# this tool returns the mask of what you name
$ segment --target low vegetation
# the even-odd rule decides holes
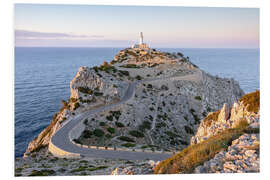
[[[91,138],[91,137],[93,134],[93,132],[89,130],[85,130],[82,132],[82,136],[85,138]]]
[[[135,78],[138,80],[142,80],[142,77],[139,75],[138,74]]]
[[[56,174],[55,173],[55,171],[50,169],[43,169],[41,170],[32,170],[31,174],[28,176],[48,176]]]
[[[201,96],[195,96],[195,99],[201,101],[201,99],[202,101]]]
[[[109,133],[114,134],[115,133],[115,129],[111,127],[108,127],[107,130]]]
[[[125,125],[123,123],[119,122],[115,122],[115,125],[120,128],[125,127]]]
[[[96,129],[93,131],[93,135],[97,136],[95,137],[100,137],[104,136],[104,131],[100,129]]]
[[[144,134],[142,132],[134,130],[130,131],[129,130],[129,134],[132,136],[139,138],[144,137]]]
[[[80,105],[77,101],[74,105],[74,110],[75,110],[80,107]]]
[[[78,87],[78,91],[82,93],[88,94],[92,94],[94,92],[92,90],[87,87]]]
[[[230,146],[232,141],[236,139],[243,134],[247,132],[248,128],[248,122],[244,119],[238,123],[238,125],[234,128],[225,130],[222,132],[209,138],[209,139],[202,142],[198,144],[191,145],[184,149],[179,153],[160,163],[153,169],[156,174],[165,174],[186,173],[192,173],[195,168],[196,167],[211,159],[219,152],[226,149]]]
[[[206,126],[210,126],[213,121],[217,121],[218,119],[219,113],[220,115],[220,110],[219,110],[215,112],[213,112],[209,114],[208,115],[203,121],[204,122]]]
[[[126,136],[122,136],[118,137],[119,140],[129,142],[135,142],[134,139],[131,138]]]
[[[251,112],[258,113],[260,106],[260,91],[257,90],[257,91],[250,93],[247,94],[240,98],[239,101],[243,103],[246,107],[247,105],[247,111]]]
[[[126,64],[119,67],[130,68],[141,68],[135,64]]]
[[[144,122],[140,125],[139,126],[139,130],[143,132],[146,130],[144,129],[149,129],[147,130],[151,129],[151,122],[147,121],[142,121]]]
[[[128,148],[129,147],[135,147],[136,145],[137,144],[129,143],[125,143],[123,144],[120,145]]]

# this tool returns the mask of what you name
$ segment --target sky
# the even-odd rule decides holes
[[[259,8],[240,8],[174,7],[128,6],[106,6],[84,5],[60,5],[30,4],[15,4],[14,10],[15,46],[30,47],[128,47],[139,42],[139,32],[143,32],[144,36],[144,42],[150,45],[150,47],[165,48],[259,48]]]

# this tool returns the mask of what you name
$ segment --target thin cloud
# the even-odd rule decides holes
[[[15,38],[18,39],[95,39],[104,38],[104,36],[98,35],[78,35],[66,33],[59,33],[41,32],[34,31],[22,30],[15,30]]]

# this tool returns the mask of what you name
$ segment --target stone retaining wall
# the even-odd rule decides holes
[[[153,153],[157,153],[162,154],[160,153],[167,154],[171,154],[171,155],[181,152],[179,151],[174,152],[162,151],[156,151],[148,150],[138,149],[122,148],[112,147],[96,146],[89,146],[76,143],[72,140],[71,141],[72,143],[77,146],[83,148],[98,149],[103,150],[114,151],[118,150],[116,151],[127,151],[140,152]]]
[[[63,158],[65,157],[68,158],[79,158],[80,156],[80,154],[76,153],[72,153],[61,149],[56,146],[50,141],[49,144],[49,149],[48,147],[49,152],[50,152],[55,156]]]

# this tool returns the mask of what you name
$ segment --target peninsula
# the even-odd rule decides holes
[[[176,53],[161,52],[148,46],[143,40],[143,36],[140,32],[140,43],[122,50],[110,61],[94,67],[80,67],[74,78],[70,83],[71,97],[66,101],[62,101],[63,106],[53,119],[50,125],[41,132],[34,140],[30,142],[23,158],[18,158],[15,163],[15,175],[76,175],[105,174],[140,174],[163,173],[192,173],[223,172],[259,172],[258,142],[259,114],[259,91],[246,95],[235,80],[210,75],[199,68],[180,52]],[[227,145],[215,149],[197,161],[193,160],[188,163],[182,157],[189,157],[188,153],[199,151],[196,146],[203,146],[210,142],[220,142],[223,134],[225,138]],[[248,157],[254,158],[241,163],[252,164],[241,168],[236,167],[235,162],[223,163],[227,153],[231,153],[231,158],[235,160],[238,150]],[[243,150],[240,146],[247,141],[252,141],[252,145]],[[237,146],[237,150],[232,150],[233,146]],[[30,167],[23,168],[24,163]],[[217,162],[214,166],[212,161]]]

